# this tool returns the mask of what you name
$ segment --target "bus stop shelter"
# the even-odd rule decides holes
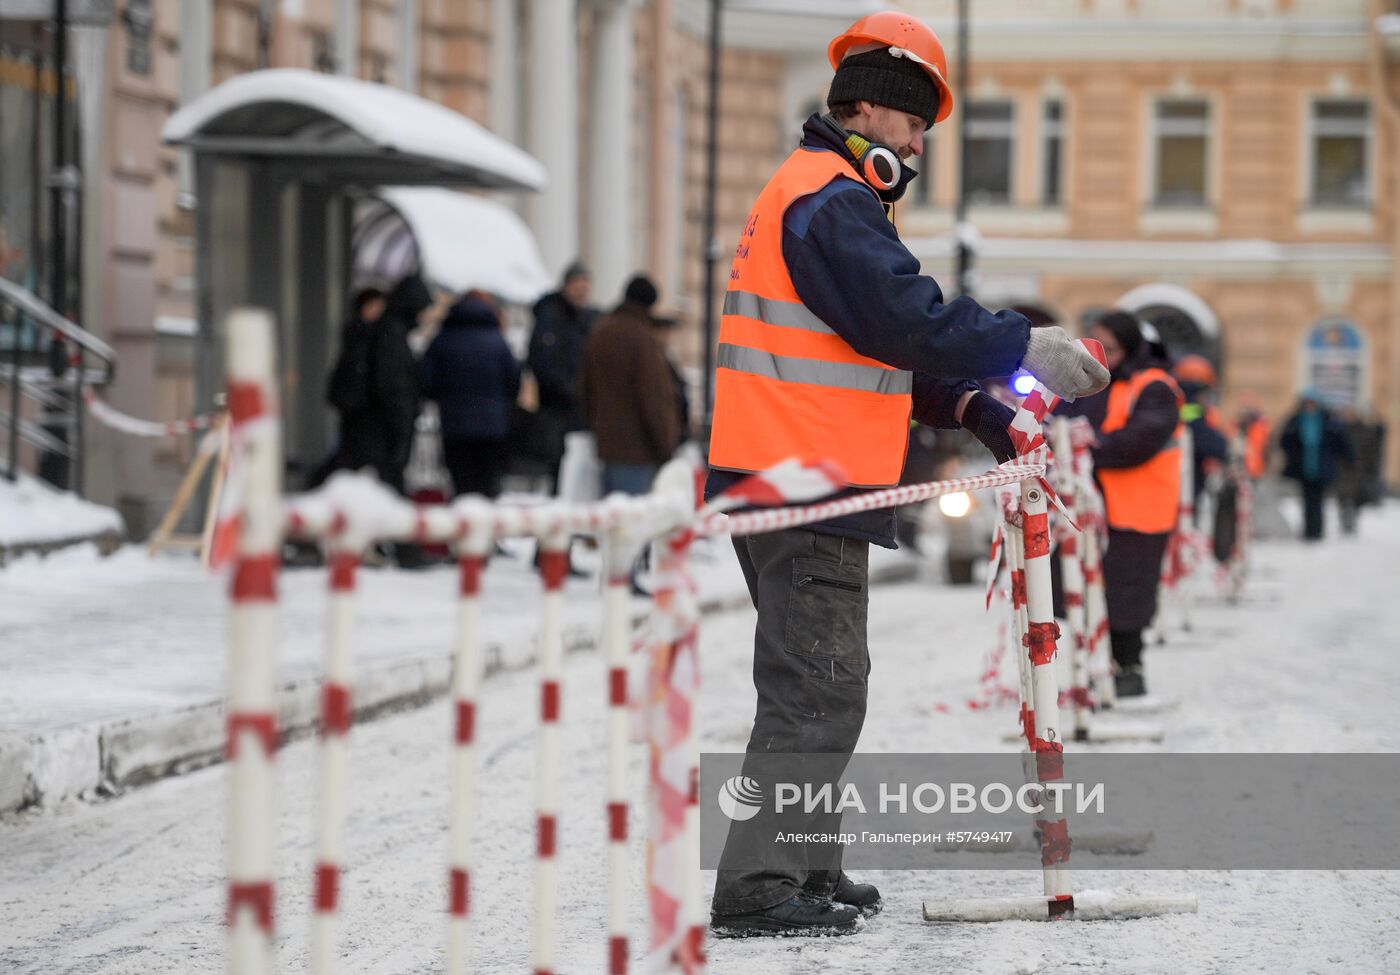
[[[293,469],[313,466],[328,449],[331,433],[322,393],[354,281],[353,237],[356,207],[385,187],[450,187],[481,190],[538,191],[545,183],[544,168],[531,156],[456,112],[404,91],[373,83],[296,69],[274,69],[237,76],[178,110],[161,132],[164,142],[191,150],[195,172],[196,272],[196,399],[200,409],[209,409],[223,386],[224,322],[230,309],[247,304],[271,309],[278,323],[287,460]],[[482,223],[465,221],[457,231],[465,243],[492,239],[491,210],[477,207]]]

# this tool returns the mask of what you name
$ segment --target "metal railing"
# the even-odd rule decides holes
[[[104,341],[69,320],[26,289],[0,277],[0,308],[9,308],[16,319],[7,361],[0,365],[0,382],[8,385],[8,410],[0,410],[0,424],[6,428],[6,477],[13,482],[18,477],[20,444],[22,440],[45,452],[68,459],[70,483],[76,493],[81,493],[84,451],[82,414],[85,386],[109,384],[115,372],[115,351]],[[39,326],[40,334],[62,339],[69,346],[68,359],[59,373],[46,366],[27,365],[19,326],[23,318]],[[47,427],[24,419],[22,406],[25,399],[35,402],[46,417]],[[71,433],[66,440],[54,427]]]

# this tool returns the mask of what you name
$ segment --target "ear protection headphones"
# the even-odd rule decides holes
[[[823,116],[823,120],[839,137],[854,157],[861,175],[868,184],[880,192],[894,189],[900,182],[903,167],[898,154],[887,145],[869,140],[855,133],[847,132],[830,114]]]

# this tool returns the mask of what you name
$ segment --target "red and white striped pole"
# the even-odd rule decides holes
[[[232,470],[230,531],[237,541],[231,580],[230,689],[227,724],[227,756],[229,763],[229,880],[227,912],[229,935],[229,971],[235,975],[264,975],[274,968],[275,861],[276,823],[275,803],[276,701],[276,670],[279,623],[276,582],[282,541],[280,413],[275,386],[273,321],[267,311],[239,308],[227,321],[227,377],[232,446],[237,458]]]
[[[1030,746],[1036,757],[1038,781],[1044,783],[1063,779],[1063,747],[1058,704],[1058,682],[1054,663],[1059,632],[1053,614],[1050,568],[1050,538],[1047,495],[1044,487],[1032,478],[1021,483],[1021,510],[1023,523],[1026,608],[1028,619],[1027,650],[1032,669],[1035,735]],[[1041,840],[1044,889],[1051,917],[1073,912],[1068,863],[1070,847],[1067,821],[1062,814],[1054,814],[1048,806],[1037,822]]]
[[[603,642],[607,672],[607,786],[605,799],[608,836],[608,899],[607,903],[608,975],[625,975],[628,969],[629,954],[628,925],[629,892],[631,880],[628,840],[629,803],[627,771],[630,715],[628,709],[628,661],[631,645],[628,605],[631,585],[631,570],[640,549],[631,533],[621,528],[615,528],[607,533],[605,545],[606,578],[603,613]]]
[[[1034,735],[1034,694],[1029,656],[1025,653],[1028,618],[1026,614],[1024,563],[1024,544],[1021,525],[1021,515],[1014,495],[1008,492],[1003,498],[1003,507],[1006,563],[1010,590],[1010,627],[1011,643],[1018,668],[1021,703],[1019,718],[1022,735],[1029,751]]]
[[[1071,519],[1081,524],[1081,531],[1076,531],[1068,524],[1060,537],[1059,549],[1062,585],[1071,650],[1070,701],[1073,707],[1075,740],[1088,740],[1091,703],[1089,692],[1089,668],[1084,599],[1084,577],[1081,553],[1081,535],[1093,529],[1080,522],[1077,503],[1079,492],[1075,469],[1074,454],[1068,418],[1058,417],[1053,421],[1051,430],[1052,446],[1057,458],[1058,490]]]
[[[449,897],[446,966],[447,975],[466,975],[469,961],[469,919],[472,858],[471,841],[476,809],[474,793],[476,706],[483,668],[480,631],[480,586],[488,554],[492,550],[496,535],[492,505],[472,496],[453,505],[466,530],[454,547],[459,569],[459,595],[452,684],[454,721],[451,800],[449,823]]]
[[[336,526],[328,543],[329,567],[328,630],[324,684],[322,696],[318,828],[316,836],[312,970],[315,975],[328,975],[336,968],[340,881],[344,863],[345,787],[349,729],[351,725],[356,573],[363,549],[360,536],[346,519],[353,516],[350,512],[337,511]]]
[[[1242,598],[1246,582],[1252,527],[1253,483],[1243,465],[1243,444],[1241,439],[1239,447],[1232,458],[1236,484],[1235,541],[1229,564],[1229,600],[1236,603]]]
[[[568,532],[558,528],[559,518],[553,510],[540,512],[544,528],[539,534],[540,544],[539,567],[543,593],[542,597],[539,654],[541,697],[540,725],[537,746],[537,847],[534,975],[555,975],[555,917],[557,901],[557,870],[556,853],[559,807],[559,726],[562,690],[563,638],[562,627],[563,587],[568,571]]]
[[[1108,644],[1108,622],[1102,570],[1101,545],[1101,501],[1092,471],[1092,456],[1089,449],[1093,441],[1092,430],[1086,420],[1076,420],[1071,425],[1073,465],[1079,487],[1077,517],[1082,529],[1079,545],[1084,597],[1084,626],[1090,679],[1102,707],[1112,707],[1117,701]]]
[[[1192,567],[1190,563],[1194,542],[1193,448],[1190,427],[1182,424],[1172,442],[1179,452],[1179,492],[1178,517],[1163,560],[1160,582],[1164,605],[1170,605],[1178,615],[1182,629],[1190,631],[1191,623],[1187,580]],[[1156,631],[1157,642],[1165,642],[1166,615],[1165,611],[1151,628]]]

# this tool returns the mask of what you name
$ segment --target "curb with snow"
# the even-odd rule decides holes
[[[226,740],[224,700],[217,700],[169,711],[39,733],[0,731],[0,814],[35,806],[48,806],[71,798],[90,800],[116,795],[133,787],[214,764],[222,759]],[[449,693],[452,655],[448,651],[361,668],[354,685],[355,717],[358,723],[383,715],[424,706]],[[278,693],[278,722],[283,742],[313,734],[319,721],[321,680],[313,677],[283,684]],[[484,642],[485,677],[532,667],[537,656],[534,636]],[[599,635],[595,624],[582,624],[565,628],[564,640],[567,651],[596,651]],[[917,577],[920,563],[911,560],[871,569],[870,584],[904,581]],[[748,594],[733,594],[704,600],[700,609],[708,614],[749,605]]]

